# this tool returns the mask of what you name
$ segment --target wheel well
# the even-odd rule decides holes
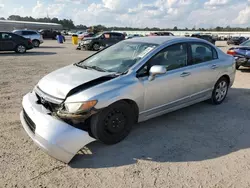
[[[38,41],[39,43],[41,42],[37,39],[35,39],[31,41]]]
[[[136,115],[135,118],[136,123],[138,120],[139,112],[139,108],[135,101],[128,99],[124,99],[121,101],[124,101],[129,104],[134,111],[134,114]]]
[[[224,75],[219,78],[221,79],[222,78],[226,78],[228,82],[229,86],[230,84],[230,77],[228,75]]]

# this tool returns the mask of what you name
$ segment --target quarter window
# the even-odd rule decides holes
[[[197,64],[213,60],[218,58],[216,50],[209,45],[208,45],[204,43],[194,43],[196,44],[191,44],[192,61],[192,64]]]

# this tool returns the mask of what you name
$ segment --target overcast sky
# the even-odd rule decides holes
[[[175,26],[182,28],[188,27],[190,28],[194,26],[199,27],[205,27],[226,26],[228,25],[233,26],[250,27],[250,0],[38,0],[0,0],[0,17],[7,17],[13,14],[24,16],[41,17],[45,17],[48,12],[49,17],[68,18],[72,19],[77,24],[89,25],[98,24],[102,24],[108,26],[121,26],[144,27],[150,27],[171,28]]]

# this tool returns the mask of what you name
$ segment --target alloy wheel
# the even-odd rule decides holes
[[[228,88],[228,86],[227,82],[223,80],[223,81],[220,82],[217,86],[215,93],[216,100],[219,102],[221,102],[226,96]]]

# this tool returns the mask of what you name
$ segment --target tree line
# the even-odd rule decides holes
[[[69,29],[85,30],[90,28],[96,32],[101,31],[111,30],[128,31],[250,31],[250,27],[244,27],[246,28],[238,27],[229,27],[231,26],[224,27],[218,26],[214,28],[196,28],[195,26],[191,28],[179,28],[176,26],[173,28],[161,28],[155,27],[151,28],[147,27],[143,28],[127,27],[108,27],[101,25],[89,26],[89,27],[85,25],[75,25],[73,21],[70,19],[66,19],[50,18],[46,17],[42,18],[34,18],[30,16],[22,17],[18,15],[10,15],[7,19],[3,17],[0,17],[0,20],[6,20],[25,21],[36,22],[55,23],[60,24],[62,25],[64,29],[71,30]]]

